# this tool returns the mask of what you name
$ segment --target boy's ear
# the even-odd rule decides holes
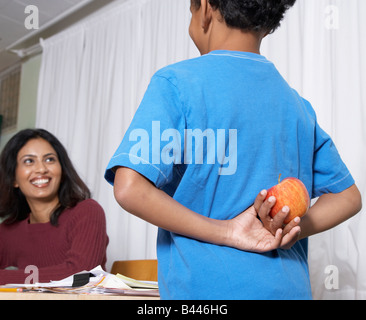
[[[204,31],[207,31],[210,24],[212,20],[212,8],[208,1],[210,0],[201,0],[201,25]]]

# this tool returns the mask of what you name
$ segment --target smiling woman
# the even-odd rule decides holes
[[[98,203],[90,198],[90,192],[88,188],[78,175],[73,166],[64,147],[54,135],[42,129],[28,129],[21,131],[12,138],[5,147],[0,158],[0,217],[7,218],[0,228],[0,284],[23,282],[26,276],[25,270],[28,265],[37,265],[41,282],[65,278],[70,275],[83,270],[89,270],[99,265],[105,267],[106,257],[107,237],[104,211]],[[19,270],[1,270],[15,267]]]
[[[27,142],[23,148],[19,151],[17,159],[17,167],[15,173],[15,180],[14,187],[19,188],[25,197],[31,210],[30,219],[30,223],[41,222],[45,223],[50,221],[50,210],[52,211],[59,205],[58,192],[61,183],[62,169],[57,154],[49,142],[41,138],[35,138]],[[47,205],[43,205],[46,201]]]
[[[32,205],[42,204],[45,207],[52,208],[47,220],[53,225],[57,225],[57,221],[59,216],[64,209],[68,207],[73,207],[80,201],[90,198],[90,192],[88,188],[78,175],[64,147],[56,137],[47,131],[42,129],[28,129],[21,131],[12,138],[5,147],[0,158],[0,188],[1,192],[0,203],[0,216],[8,216],[8,222],[13,222],[25,219],[29,214],[37,216],[38,212],[33,212]],[[46,193],[50,193],[48,198],[43,198]],[[51,191],[53,187],[53,198]],[[48,180],[47,184],[44,180]],[[35,195],[32,194],[37,191]]]

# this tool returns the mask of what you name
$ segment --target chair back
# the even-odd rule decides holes
[[[157,260],[126,260],[122,261],[115,261],[112,266],[111,271],[112,274],[116,274],[118,273],[131,278],[138,280],[153,281],[157,281],[158,276],[157,275],[158,271],[157,270]]]

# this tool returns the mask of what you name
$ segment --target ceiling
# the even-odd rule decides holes
[[[39,38],[46,38],[60,31],[111,2],[115,0],[0,0],[0,73],[10,67],[16,64],[30,52],[29,48],[33,48],[38,47]],[[25,26],[25,19],[32,14],[33,10],[25,14],[25,9],[29,4],[38,7],[39,19],[39,29],[34,29],[28,30]]]

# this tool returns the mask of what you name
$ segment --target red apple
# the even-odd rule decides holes
[[[296,178],[286,178],[281,183],[279,178],[279,184],[278,184],[269,189],[267,195],[266,199],[272,196],[276,197],[276,202],[270,212],[270,216],[273,218],[284,206],[288,206],[290,210],[288,217],[285,219],[284,224],[287,224],[291,221],[296,217],[303,217],[307,212],[309,208],[310,204],[310,198],[307,190],[305,186],[302,181]]]

